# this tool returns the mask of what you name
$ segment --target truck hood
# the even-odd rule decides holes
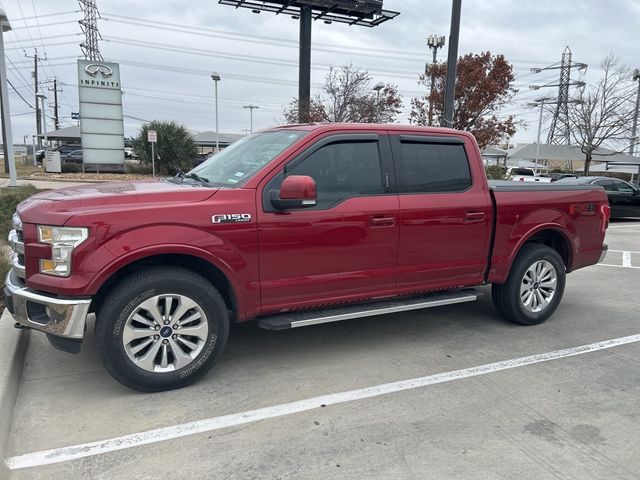
[[[79,214],[90,213],[127,207],[131,209],[142,207],[157,206],[161,208],[162,204],[174,205],[178,203],[194,203],[206,200],[216,193],[220,189],[200,186],[195,186],[191,183],[185,184],[177,184],[164,181],[157,182],[151,181],[133,181],[129,182],[107,183],[70,187],[38,193],[18,205],[17,211],[23,222],[58,225],[63,225],[72,217]]]

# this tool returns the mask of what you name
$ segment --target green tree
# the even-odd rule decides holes
[[[152,164],[151,151],[151,146],[147,139],[147,130],[155,130],[157,134],[157,142],[155,146],[155,164],[157,173],[165,175],[172,175],[181,170],[186,171],[192,168],[192,160],[197,156],[197,148],[191,136],[185,127],[174,122],[153,121],[147,124],[142,125],[133,145],[136,153],[141,162],[148,165]]]

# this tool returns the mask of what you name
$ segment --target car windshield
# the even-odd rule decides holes
[[[236,142],[213,156],[186,174],[186,178],[193,174],[213,186],[239,187],[243,185],[263,167],[279,154],[308,133],[306,130],[288,130],[254,133]]]

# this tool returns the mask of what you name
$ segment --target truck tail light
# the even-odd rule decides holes
[[[606,229],[608,228],[611,211],[610,205],[606,204],[605,205],[601,205],[600,209],[601,223],[601,233],[605,233]]]

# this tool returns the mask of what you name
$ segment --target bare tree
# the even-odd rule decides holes
[[[325,83],[320,94],[311,99],[310,110],[310,122],[381,123],[389,123],[394,121],[401,110],[402,101],[395,85],[387,83],[379,92],[374,92],[371,86],[372,79],[368,72],[349,65],[337,68],[331,67],[325,79]],[[296,123],[298,119],[298,101],[294,98],[283,112],[286,123]]]
[[[601,62],[603,77],[595,84],[579,92],[576,102],[569,105],[569,119],[571,135],[576,145],[580,146],[582,152],[585,156],[584,175],[588,175],[593,153],[600,147],[605,145],[612,150],[612,154],[623,152],[627,148],[633,115],[633,103],[634,91],[631,74],[629,68],[620,64],[618,59],[614,55],[610,55]]]

